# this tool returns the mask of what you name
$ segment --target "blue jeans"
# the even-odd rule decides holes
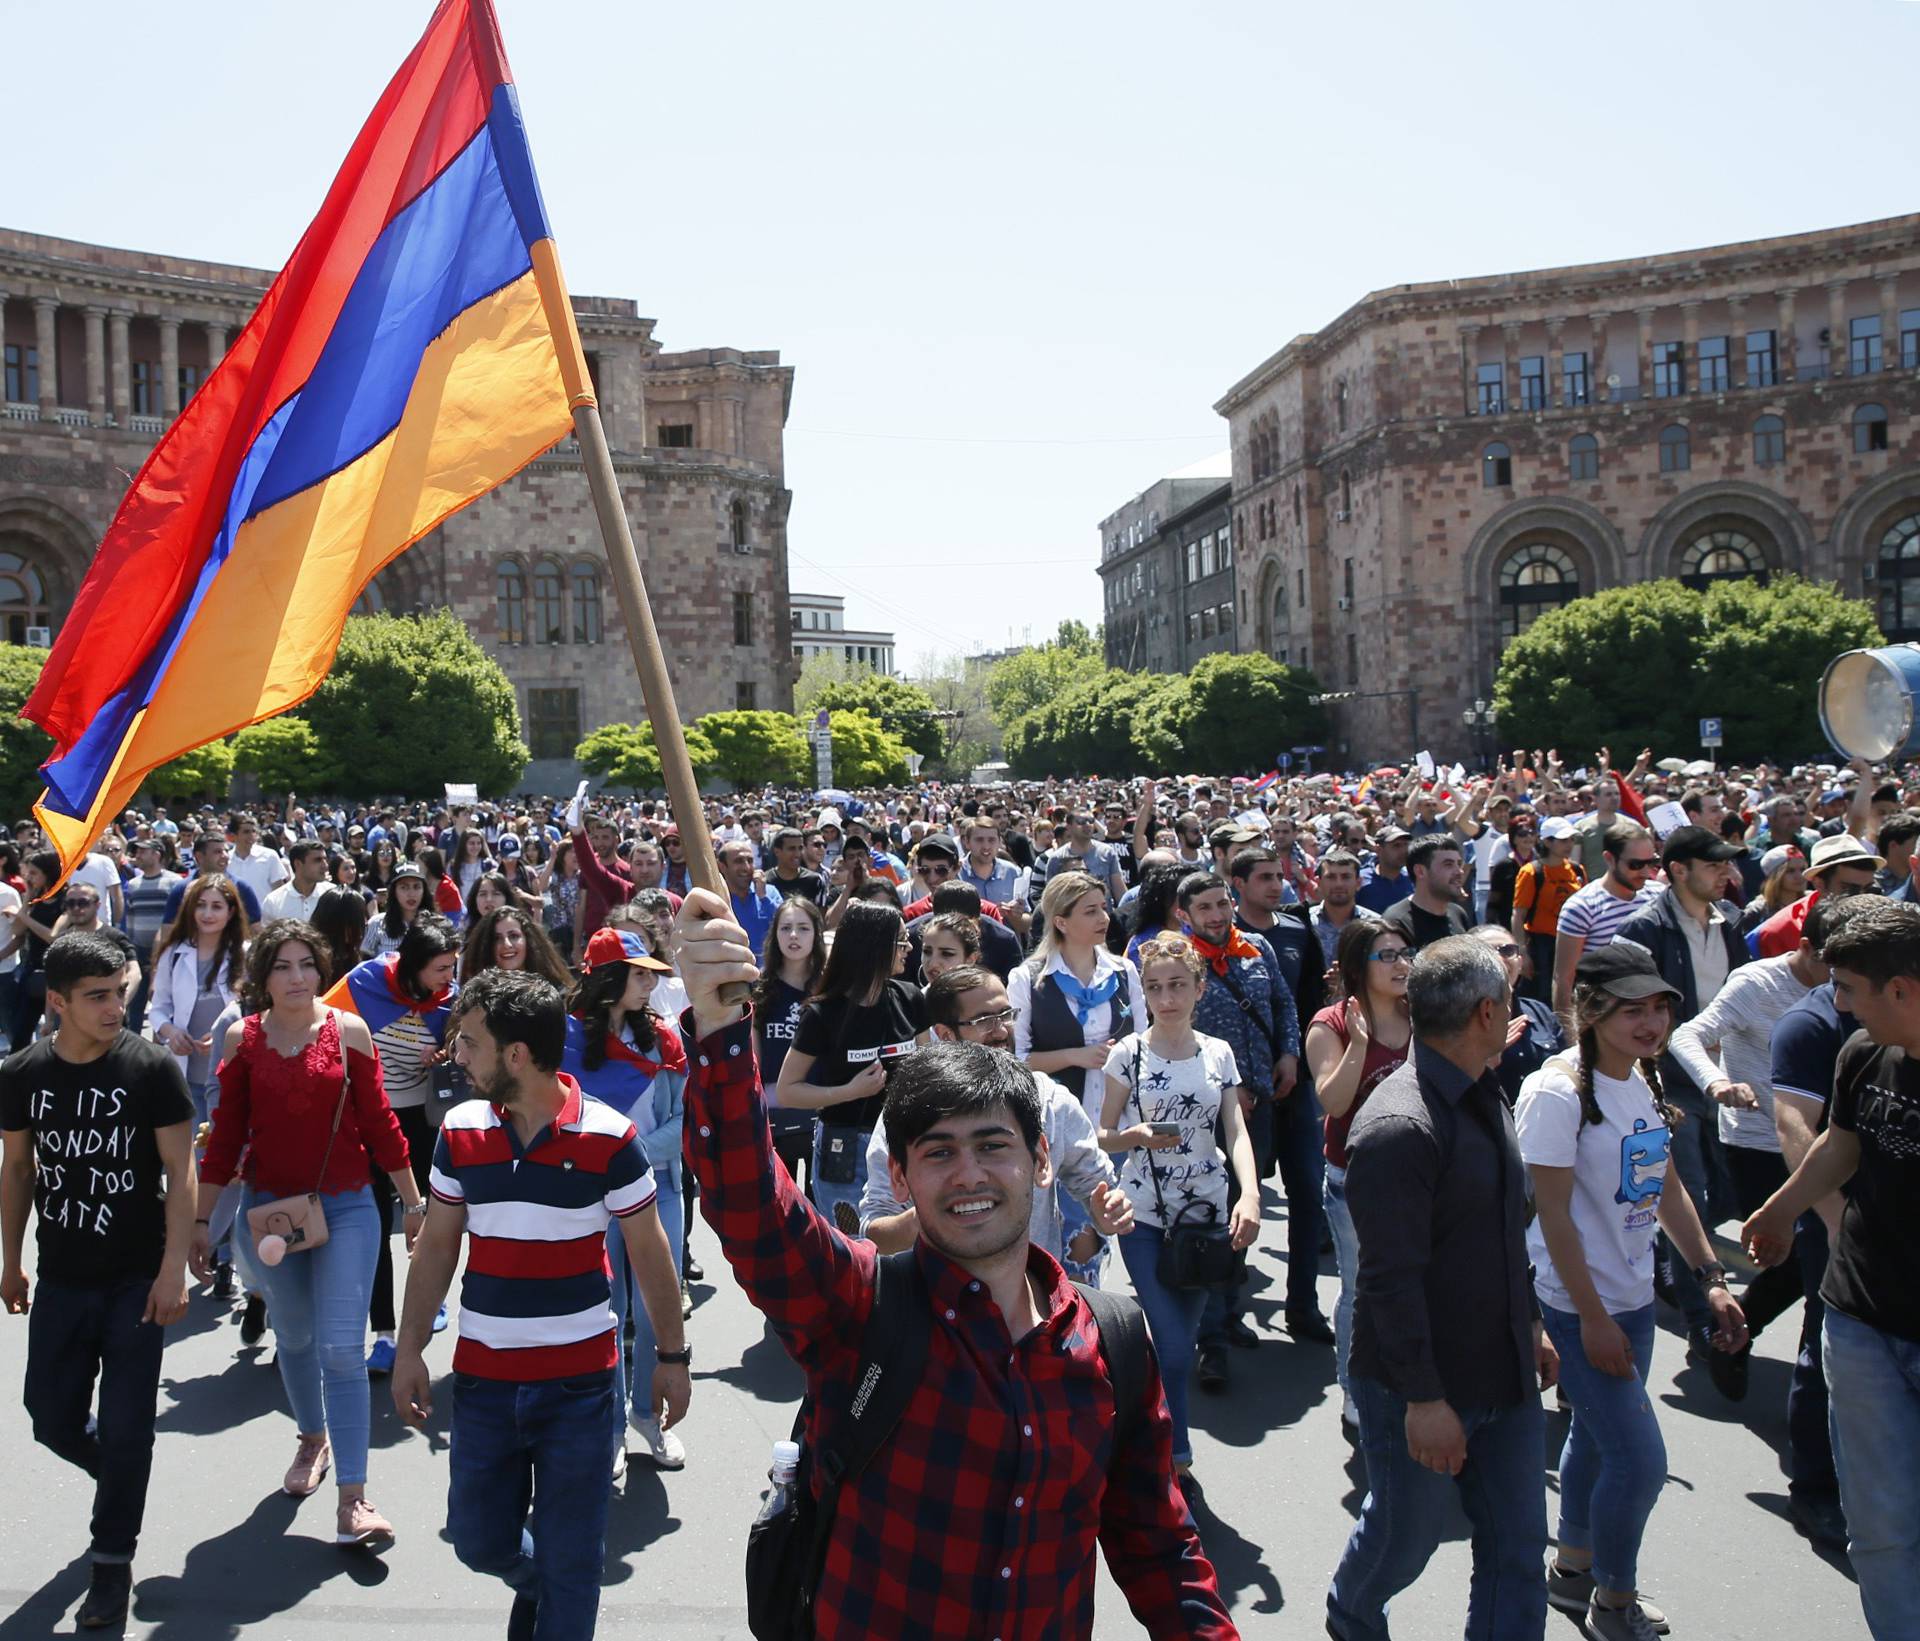
[[[834,1209],[836,1204],[843,1201],[848,1203],[857,1217],[867,1178],[866,1146],[869,1135],[848,1127],[831,1126],[824,1119],[816,1126],[810,1180],[810,1187],[815,1205],[828,1220],[836,1223]],[[853,1147],[853,1179],[844,1184],[829,1181],[823,1177],[821,1164],[830,1132],[846,1140]]]
[[[616,1413],[623,1418],[629,1405],[644,1417],[656,1417],[659,1410],[648,1405],[657,1342],[653,1324],[641,1297],[638,1281],[631,1269],[620,1227],[622,1222],[616,1219],[607,1232],[612,1284],[612,1302],[621,1347],[616,1369]],[[677,1279],[681,1266],[684,1232],[681,1192],[663,1170],[656,1173],[656,1207],[672,1253],[673,1270]],[[634,1338],[630,1347],[624,1342],[628,1315],[634,1319]]]
[[[1192,1453],[1187,1416],[1189,1385],[1201,1320],[1209,1295],[1207,1290],[1170,1289],[1162,1285],[1157,1273],[1164,1237],[1158,1227],[1139,1225],[1118,1240],[1122,1257],[1147,1321],[1173,1425],[1173,1459],[1178,1463],[1191,1463]]]
[[[1858,1581],[1863,1610],[1874,1641],[1916,1641],[1920,1636],[1920,1419],[1920,1344],[1891,1335],[1830,1308],[1824,1317],[1824,1351],[1834,1453],[1849,1534],[1849,1557]]]
[[[1328,1602],[1330,1629],[1347,1641],[1386,1641],[1388,1601],[1417,1578],[1437,1548],[1447,1516],[1446,1495],[1456,1491],[1472,1526],[1472,1570],[1465,1641],[1542,1641],[1547,1610],[1542,1565],[1547,1539],[1543,1468],[1544,1420],[1539,1400],[1530,1392],[1511,1407],[1456,1409],[1467,1437],[1467,1461],[1457,1478],[1430,1471],[1411,1458],[1405,1435],[1406,1401],[1373,1379],[1356,1376],[1350,1387],[1358,1408],[1370,1489],[1333,1579]]]
[[[153,1283],[144,1276],[95,1287],[42,1279],[31,1290],[24,1402],[37,1441],[96,1480],[91,1527],[93,1559],[98,1562],[131,1562],[143,1521],[150,1474],[164,1337],[162,1327],[140,1320]],[[86,1431],[97,1376],[99,1391],[96,1431]]]
[[[1644,1532],[1667,1475],[1666,1451],[1654,1409],[1645,1388],[1656,1331],[1654,1305],[1612,1317],[1631,1342],[1636,1378],[1619,1378],[1600,1371],[1584,1356],[1579,1315],[1542,1305],[1544,1328],[1560,1356],[1560,1382],[1574,1411],[1560,1461],[1560,1512],[1557,1539],[1566,1548],[1592,1551],[1594,1576],[1601,1587],[1615,1591],[1637,1591],[1637,1558]]]
[[[308,1252],[290,1252],[277,1267],[260,1264],[276,1336],[276,1359],[299,1432],[327,1434],[332,1445],[335,1480],[343,1486],[366,1482],[370,1413],[366,1352],[367,1311],[380,1227],[370,1187],[326,1196],[322,1199],[328,1225],[328,1241]],[[248,1186],[242,1212],[276,1197]]]
[[[468,1568],[502,1578],[515,1592],[538,1602],[535,1641],[587,1641],[595,1634],[611,1483],[608,1442],[618,1416],[614,1373],[610,1370],[577,1378],[516,1383],[454,1373],[449,1473],[448,1527],[455,1553]]]
[[[1799,1260],[1806,1298],[1800,1339],[1788,1397],[1788,1422],[1790,1449],[1790,1490],[1833,1497],[1838,1489],[1830,1428],[1829,1404],[1822,1354],[1825,1306],[1818,1296],[1828,1260],[1829,1244],[1825,1222],[1811,1210],[1802,1215],[1796,1226],[1795,1257]]]
[[[1354,1307],[1354,1284],[1357,1273],[1358,1244],[1357,1233],[1346,1201],[1346,1169],[1327,1163],[1323,1178],[1323,1202],[1333,1238],[1340,1286],[1333,1319],[1336,1338],[1336,1373],[1343,1391],[1352,1394],[1348,1367]]]

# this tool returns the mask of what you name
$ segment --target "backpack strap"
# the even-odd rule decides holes
[[[1117,1463],[1127,1450],[1141,1423],[1141,1404],[1147,1389],[1150,1362],[1148,1333],[1142,1308],[1134,1300],[1090,1285],[1074,1284],[1096,1320],[1101,1347],[1115,1396],[1116,1412],[1115,1435],[1110,1466]]]

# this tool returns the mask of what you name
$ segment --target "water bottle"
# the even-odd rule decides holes
[[[790,1505],[800,1457],[800,1445],[791,1439],[773,1443],[772,1464],[769,1473],[770,1486],[755,1525],[773,1521],[786,1513]]]

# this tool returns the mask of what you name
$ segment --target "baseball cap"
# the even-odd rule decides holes
[[[1662,863],[1667,866],[1686,861],[1724,862],[1737,858],[1744,852],[1740,847],[1720,839],[1709,829],[1695,825],[1683,825],[1672,832],[1665,841],[1662,852]]]
[[[1760,863],[1764,875],[1771,876],[1792,860],[1805,860],[1801,850],[1795,846],[1787,844],[1780,844],[1769,849],[1762,855]]]
[[[522,852],[522,841],[514,834],[502,834],[495,847],[497,855],[501,857],[519,856]]]
[[[426,875],[423,869],[416,863],[404,860],[397,862],[389,880],[390,883],[395,883],[403,878],[413,878],[425,883]]]
[[[1575,827],[1567,818],[1555,816],[1545,818],[1538,823],[1538,835],[1542,841],[1553,841],[1571,839],[1576,835]]]
[[[1850,795],[1845,789],[1838,787],[1830,787],[1821,793],[1818,802],[1823,803],[1846,801]]]
[[[959,852],[954,841],[950,836],[939,833],[931,833],[922,837],[917,844],[917,853],[923,856],[929,854],[942,855],[957,862],[959,858]]]
[[[1381,830],[1376,839],[1377,845],[1382,846],[1392,842],[1410,840],[1412,836],[1411,832],[1396,825],[1389,825]]]
[[[1224,822],[1212,828],[1208,834],[1208,841],[1211,846],[1218,847],[1252,842],[1259,837],[1260,833],[1237,822]]]
[[[658,973],[671,973],[671,966],[652,956],[639,936],[630,929],[603,927],[592,935],[587,944],[584,967],[590,971],[611,963],[622,962]]]
[[[1575,970],[1575,982],[1597,987],[1615,997],[1625,1000],[1635,1000],[1663,994],[1679,999],[1682,993],[1662,977],[1648,948],[1628,939],[1617,938],[1597,950],[1590,947],[1584,952]]]
[[[1883,857],[1872,852],[1856,838],[1844,833],[1836,836],[1821,838],[1814,847],[1807,875],[1812,876],[1842,864],[1884,867],[1886,863]]]

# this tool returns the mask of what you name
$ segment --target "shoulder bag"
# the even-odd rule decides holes
[[[318,1187],[324,1182],[328,1164],[341,1124],[351,1086],[342,1046],[342,1086],[314,1190],[303,1195],[290,1196],[257,1205],[246,1212],[256,1249],[268,1238],[279,1238],[283,1245],[280,1255],[314,1249],[328,1242],[329,1230]],[[269,1265],[280,1262],[261,1253]],[[264,1039],[264,1023],[260,1031]]]
[[[1232,1247],[1230,1234],[1216,1219],[1211,1204],[1191,1201],[1170,1221],[1152,1148],[1144,1148],[1148,1173],[1162,1224],[1163,1239],[1156,1270],[1159,1281],[1170,1290],[1209,1290],[1226,1288],[1237,1282],[1244,1270],[1244,1254]],[[1132,1097],[1143,1123],[1147,1122],[1139,1090],[1143,1039],[1136,1036],[1133,1060]]]

